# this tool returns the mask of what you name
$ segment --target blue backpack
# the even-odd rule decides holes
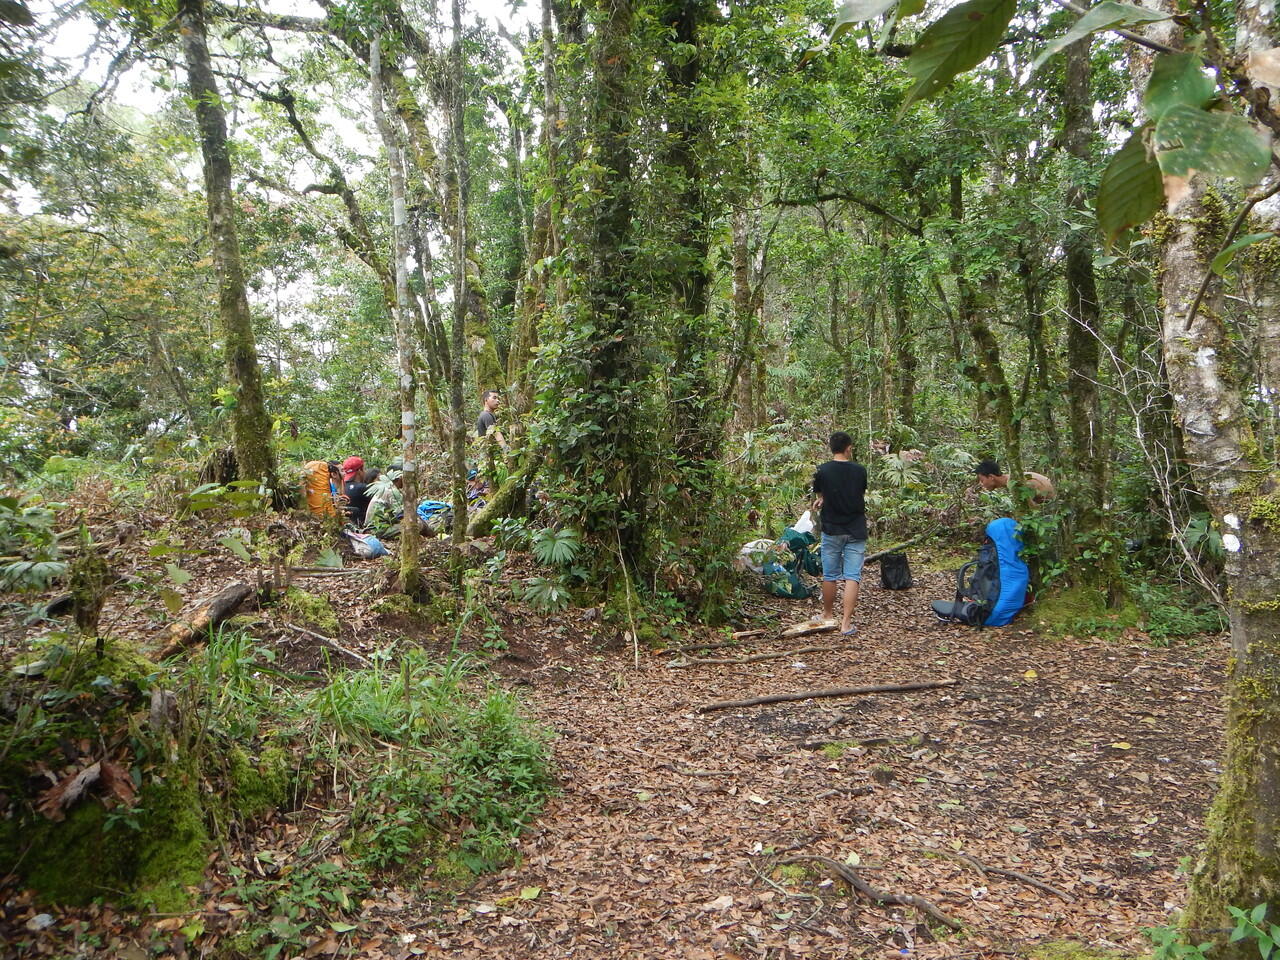
[[[1008,624],[1024,606],[1029,579],[1029,568],[1019,556],[1022,546],[1016,522],[1011,518],[998,518],[986,526],[986,538],[975,560],[963,565],[958,572],[955,598],[951,601],[934,601],[932,607],[937,619],[977,626],[1000,626]]]

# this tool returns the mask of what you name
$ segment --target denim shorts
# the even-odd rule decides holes
[[[866,550],[866,540],[855,540],[851,535],[839,535],[823,534],[821,541],[821,555],[824,581],[834,581],[847,580],[860,582]]]

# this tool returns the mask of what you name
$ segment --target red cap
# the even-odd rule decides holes
[[[364,468],[364,462],[362,458],[357,456],[350,456],[344,460],[341,466],[341,474],[345,480],[349,480]]]

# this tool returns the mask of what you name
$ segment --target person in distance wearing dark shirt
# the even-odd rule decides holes
[[[841,431],[832,434],[829,443],[833,458],[818,467],[813,478],[814,501],[813,508],[821,512],[821,552],[823,572],[822,592],[824,621],[832,621],[835,601],[840,581],[845,584],[840,631],[843,636],[850,636],[857,632],[851,621],[859,595],[862,569],[866,551],[867,529],[865,513],[865,495],[867,487],[866,467],[851,460],[852,439],[849,434]]]

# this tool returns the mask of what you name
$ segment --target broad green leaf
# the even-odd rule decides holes
[[[315,561],[315,565],[320,567],[343,568],[343,561],[341,555],[331,547],[326,547],[320,553]]]
[[[218,541],[233,552],[236,556],[245,561],[251,561],[251,556],[243,540],[235,536],[225,536]]]
[[[1071,44],[1095,32],[1135,24],[1169,19],[1170,15],[1161,12],[1111,0],[1105,0],[1090,9],[1061,37],[1049,43],[1033,63],[1033,70],[1038,69],[1047,60]]]
[[[898,18],[913,16],[922,12],[925,7],[925,0],[900,0],[896,13]]]
[[[1156,57],[1144,97],[1144,105],[1150,118],[1156,122],[1173,106],[1181,104],[1197,108],[1204,108],[1214,96],[1214,82],[1205,74],[1198,55],[1190,53],[1162,53]]]
[[[345,922],[334,922],[330,924],[330,928],[336,933],[343,934],[357,929],[357,925]]]
[[[183,586],[192,579],[192,574],[188,573],[173,563],[165,563],[165,569],[170,579],[179,586]]]
[[[831,35],[833,41],[854,24],[879,17],[895,6],[898,0],[846,0],[837,13]]]
[[[1108,249],[1125,231],[1144,222],[1159,210],[1163,199],[1163,189],[1159,165],[1148,156],[1143,137],[1143,130],[1135,132],[1111,160],[1102,175],[1097,198],[1097,218]]]
[[[180,612],[184,604],[183,597],[173,589],[168,587],[161,587],[160,594],[163,604],[172,616]]]
[[[1217,255],[1212,262],[1211,268],[1215,274],[1222,275],[1237,253],[1246,247],[1265,240],[1275,238],[1275,233],[1255,233],[1237,239]]]
[[[1248,120],[1236,114],[1204,111],[1181,103],[1169,108],[1155,125],[1155,143],[1160,170],[1168,176],[1187,177],[1197,171],[1236,179],[1245,185],[1256,183],[1266,172],[1271,162],[1270,146]]]
[[[519,898],[523,900],[531,900],[536,899],[540,896],[541,888],[537,886],[526,886],[520,890]]]
[[[1253,924],[1257,925],[1261,923],[1265,917],[1268,905],[1264,902],[1255,905],[1250,914],[1250,919]]]
[[[904,99],[903,110],[917,100],[932,96],[958,74],[977,65],[993,51],[1001,39],[1016,9],[1016,0],[967,0],[949,11],[927,28],[904,63],[906,71],[917,80]]]

